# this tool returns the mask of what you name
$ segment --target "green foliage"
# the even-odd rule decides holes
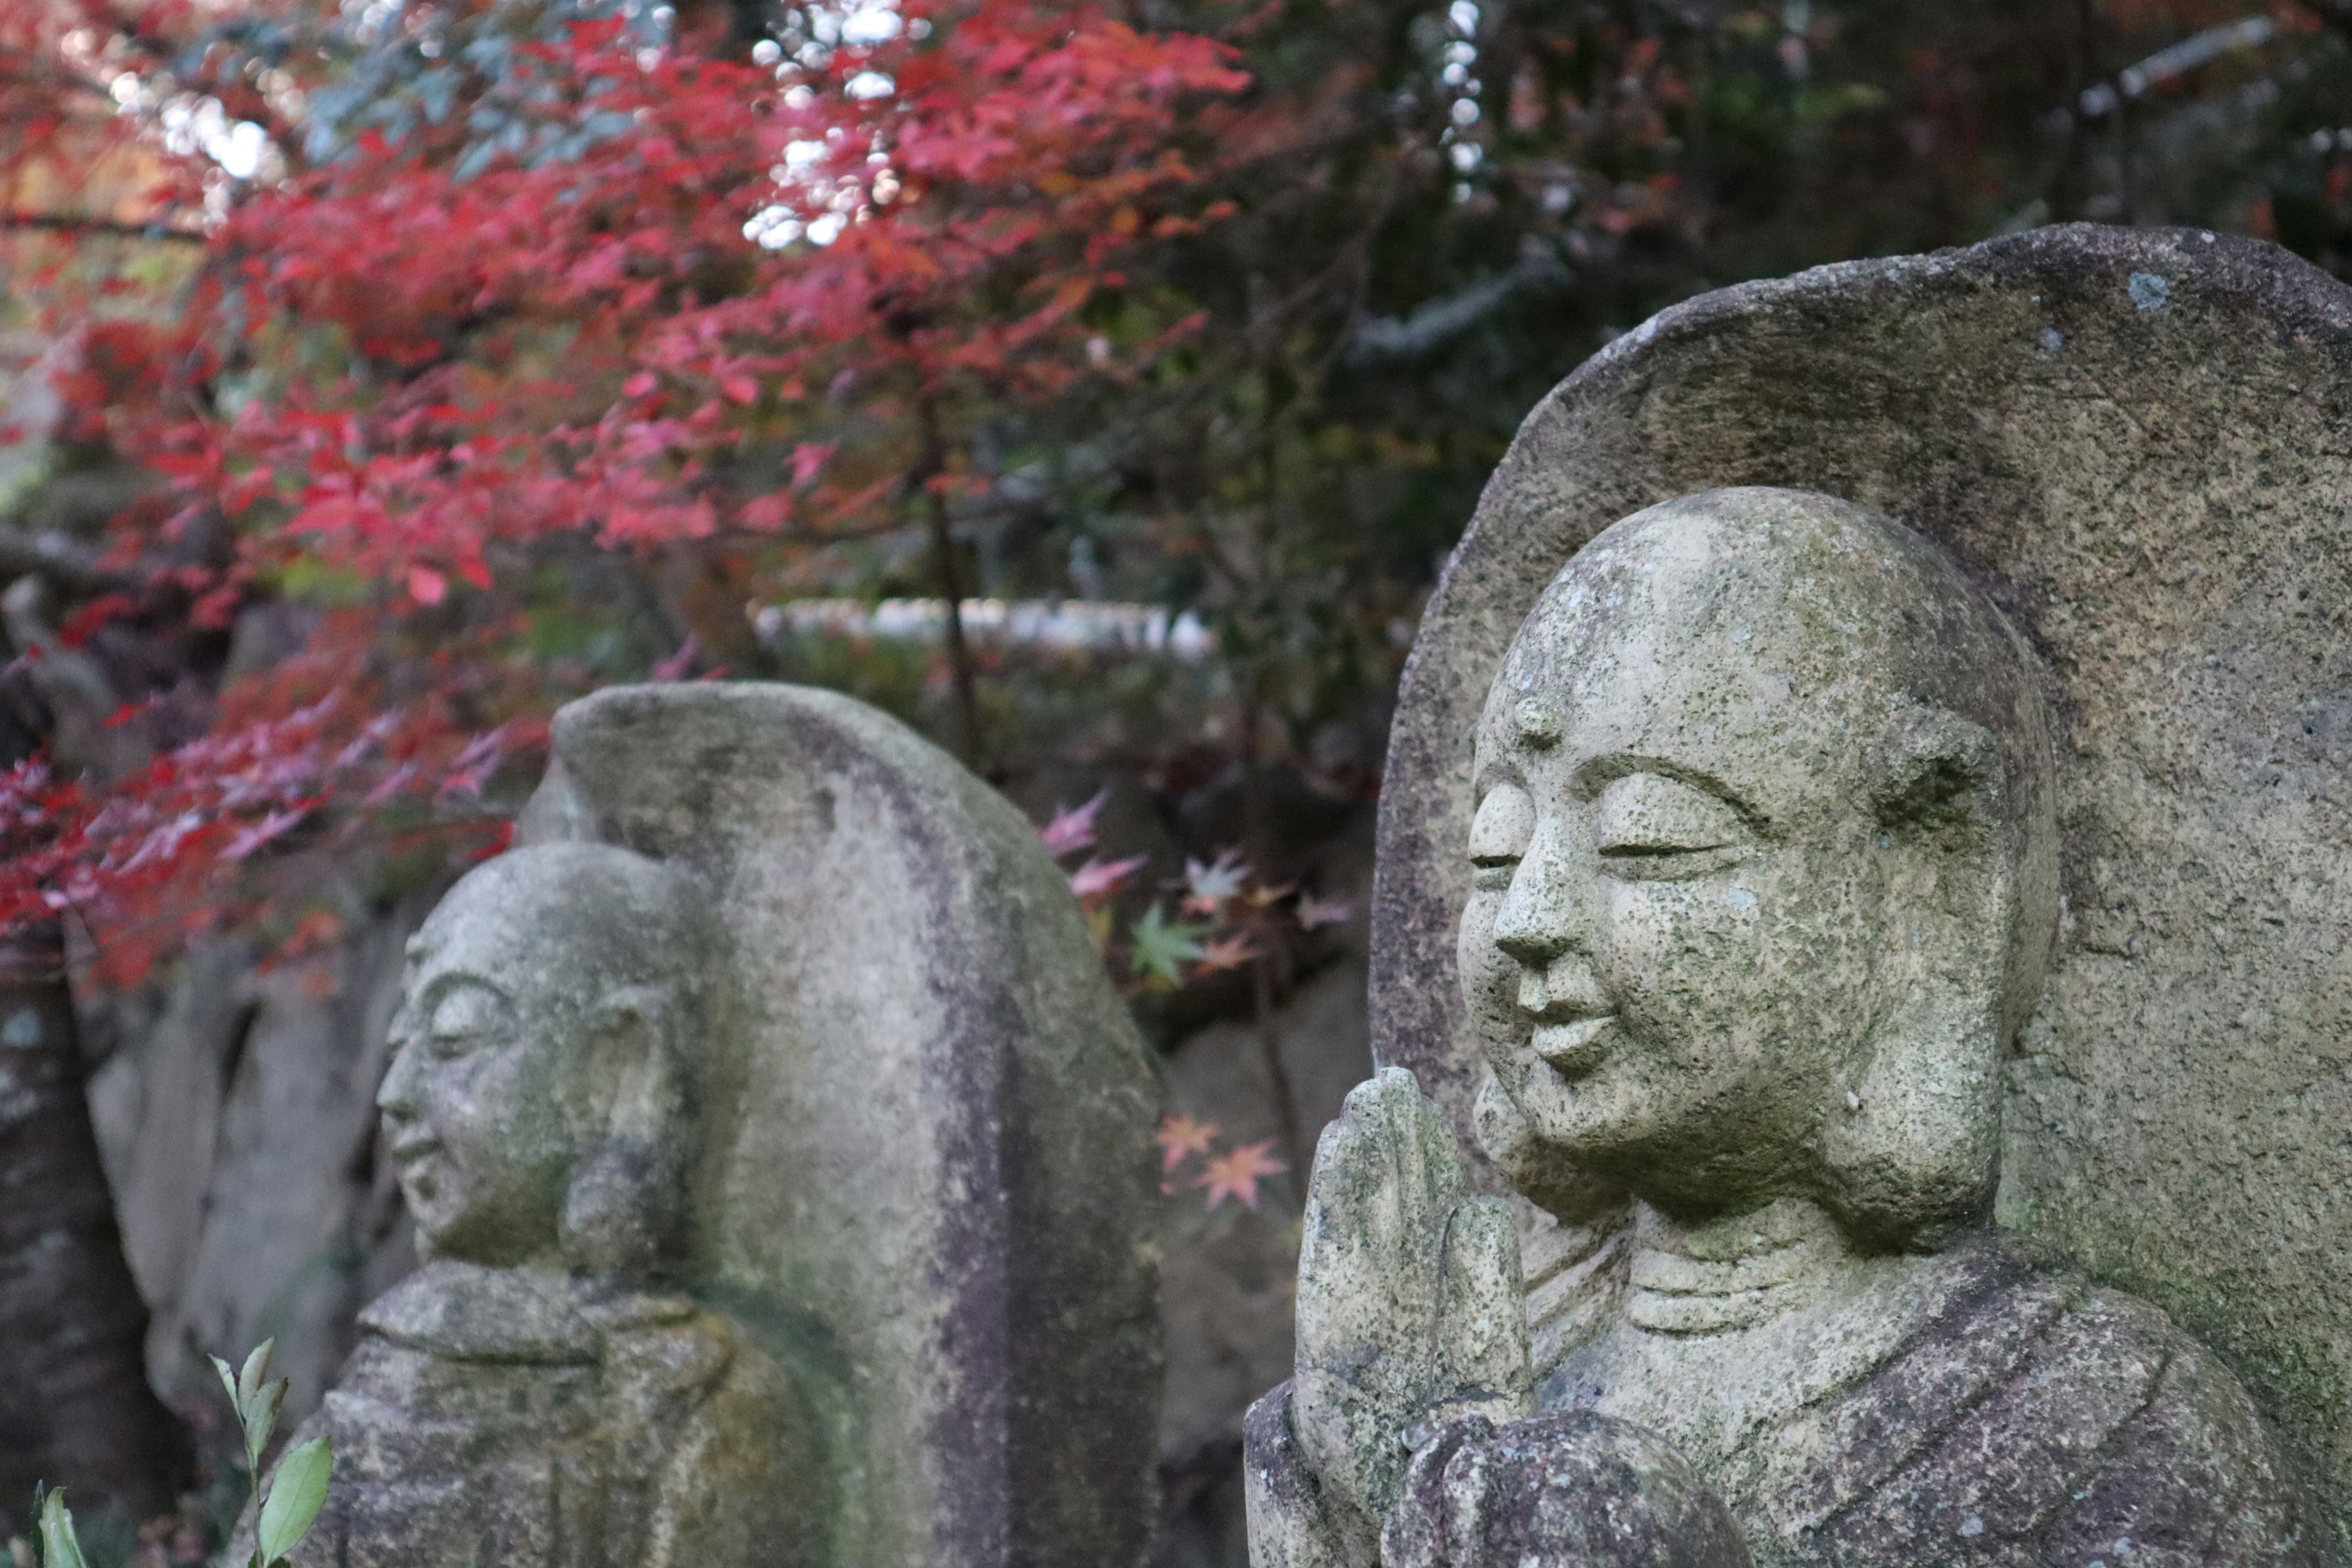
[[[331,1449],[326,1437],[313,1437],[284,1453],[266,1490],[259,1484],[261,1459],[272,1436],[288,1387],[287,1380],[268,1378],[275,1341],[264,1341],[237,1370],[218,1356],[211,1358],[237,1417],[249,1476],[259,1501],[256,1548],[247,1568],[271,1568],[286,1560],[311,1529],[325,1502],[332,1466]],[[36,1503],[40,1547],[37,1564],[29,1545],[15,1540],[7,1543],[14,1568],[90,1568],[62,1489],[38,1493]]]
[[[1129,958],[1137,972],[1153,982],[1173,987],[1183,983],[1183,965],[1204,955],[1199,940],[1208,927],[1190,921],[1165,921],[1159,905],[1155,902],[1129,930]]]
[[[211,1358],[237,1416],[245,1441],[247,1468],[258,1505],[255,1549],[248,1568],[269,1568],[288,1557],[312,1527],[324,1503],[332,1465],[331,1450],[325,1437],[313,1437],[283,1455],[267,1489],[261,1485],[261,1459],[273,1432],[288,1385],[285,1379],[268,1379],[274,1341],[266,1341],[253,1351],[240,1370],[217,1356]]]
[[[257,1535],[257,1563],[267,1564],[283,1561],[307,1534],[323,1507],[333,1459],[326,1437],[314,1437],[294,1447],[280,1460],[260,1513]]]
[[[48,1490],[39,1502],[39,1529],[43,1568],[89,1568],[77,1534],[71,1514],[65,1504],[63,1489]]]

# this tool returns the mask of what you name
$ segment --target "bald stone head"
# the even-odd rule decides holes
[[[473,870],[454,888],[411,942],[402,1004],[389,1028],[394,1058],[377,1098],[386,1138],[424,1254],[493,1265],[623,1277],[650,1270],[677,1235],[691,1135],[697,1060],[709,1025],[721,937],[698,886],[654,860],[609,845],[562,843],[516,850]]]
[[[1628,1190],[1667,1208],[1717,1213],[1793,1194],[1820,1200],[1863,1245],[1927,1247],[1987,1214],[1998,1163],[1997,1056],[2036,1004],[2057,914],[2050,724],[2029,654],[1989,602],[1925,539],[1868,510],[1811,492],[1741,488],[1687,496],[1622,520],[1582,549],[1549,587],[1509,649],[1476,731],[1474,889],[1460,931],[1460,974],[1491,1071],[1478,1100],[1481,1141],[1522,1191],[1565,1215]]]

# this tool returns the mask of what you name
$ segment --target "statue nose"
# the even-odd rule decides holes
[[[1520,925],[1506,930],[1498,921],[1496,938],[1497,946],[1511,957],[1532,969],[1546,969],[1551,961],[1567,951],[1566,934],[1529,925]]]
[[[1505,953],[1529,968],[1544,969],[1554,960],[1579,946],[1579,936],[1589,922],[1595,877],[1579,868],[1570,848],[1557,833],[1539,833],[1517,868],[1496,920],[1493,940]]]
[[[396,1025],[391,1032],[392,1059],[374,1100],[381,1113],[393,1119],[408,1119],[415,1113],[413,1053],[407,1033]]]

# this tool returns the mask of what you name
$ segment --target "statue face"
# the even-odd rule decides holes
[[[394,1060],[377,1098],[387,1142],[424,1253],[498,1266],[557,1265],[558,1220],[572,1168],[601,1129],[583,1029],[585,977],[567,956],[565,923],[549,899],[530,897],[528,879],[494,862],[460,882],[412,942],[402,1004],[390,1026]]]
[[[1521,1145],[1505,1165],[1551,1163],[1627,1184],[1654,1201],[1726,1205],[1803,1186],[1826,1122],[1862,1073],[1908,894],[1892,844],[1869,811],[1859,763],[1896,697],[1890,676],[1827,628],[1888,584],[1865,560],[1800,530],[1778,582],[1727,543],[1702,498],[1631,519],[1595,540],[1556,581],[1509,651],[1476,735],[1474,889],[1461,926],[1459,958],[1466,1001]]]

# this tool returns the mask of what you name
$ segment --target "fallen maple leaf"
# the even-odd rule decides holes
[[[1301,898],[1296,908],[1296,918],[1302,930],[1312,931],[1321,926],[1344,922],[1352,916],[1354,910],[1351,900],[1338,899],[1326,900],[1311,895]]]
[[[1039,836],[1050,854],[1056,858],[1090,847],[1096,842],[1096,820],[1109,794],[1106,788],[1081,806],[1058,811],[1046,826],[1039,830]]]
[[[1172,1171],[1192,1153],[1208,1154],[1218,1128],[1214,1124],[1200,1121],[1187,1115],[1171,1114],[1164,1117],[1155,1137],[1163,1153],[1163,1173]]]
[[[1172,988],[1182,984],[1181,964],[1199,960],[1203,953],[1198,940],[1206,928],[1185,922],[1168,923],[1162,919],[1159,904],[1154,904],[1129,928],[1130,963],[1139,973]]]
[[[1188,858],[1186,868],[1187,892],[1182,908],[1186,913],[1213,913],[1224,901],[1240,895],[1251,869],[1237,849],[1228,847],[1213,862],[1206,865]]]
[[[1071,889],[1082,901],[1105,897],[1118,890],[1126,879],[1147,862],[1148,856],[1138,856],[1111,862],[1090,859],[1068,879]]]
[[[1210,1158],[1192,1185],[1207,1189],[1205,1207],[1213,1212],[1228,1195],[1237,1199],[1253,1211],[1257,1204],[1257,1184],[1260,1179],[1287,1171],[1287,1163],[1273,1154],[1271,1140],[1235,1147],[1224,1154]]]
[[[1245,934],[1210,941],[1202,945],[1198,961],[1200,969],[1215,972],[1239,968],[1260,955],[1260,950],[1252,943]]]

